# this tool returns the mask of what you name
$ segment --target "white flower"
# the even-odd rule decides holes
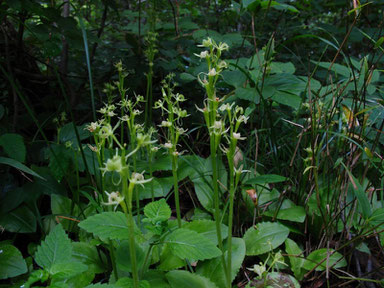
[[[220,61],[218,64],[218,68],[222,69],[220,70],[227,68],[228,66],[228,64],[224,61]]]
[[[201,45],[196,45],[199,47],[211,47],[213,45],[213,41],[209,36],[208,38],[203,40]]]
[[[111,205],[115,205],[115,209],[114,207],[115,211],[117,207],[123,200],[124,202],[124,197],[120,196],[120,193],[118,192],[114,192],[108,193],[106,190],[105,192],[108,197],[108,202],[102,202],[103,205],[107,205],[107,206]]]
[[[236,133],[234,132],[232,136],[233,136],[234,139],[239,140],[244,140],[247,138],[245,137],[241,137],[240,133]]]
[[[224,43],[220,42],[218,46],[216,48],[221,51],[224,51],[229,49],[229,47],[227,43]]]
[[[138,133],[136,137],[137,141],[137,145],[140,147],[143,147],[154,143],[158,140],[151,140],[150,136],[147,134]]]
[[[118,152],[116,148],[116,152],[115,156],[113,156],[112,160],[111,158],[107,160],[108,161],[104,163],[105,166],[99,169],[103,172],[102,175],[103,173],[103,177],[106,172],[111,172],[115,171],[119,173],[121,173],[123,169],[122,159],[120,155],[118,155]]]
[[[154,178],[145,179],[144,177],[144,173],[145,171],[141,172],[143,173],[138,173],[134,172],[131,174],[131,178],[130,181],[129,179],[130,183],[136,184],[134,185],[138,184],[144,187],[143,184],[150,182]]]
[[[209,71],[208,76],[212,76],[212,77],[217,75],[217,72],[215,68],[213,68]]]
[[[258,275],[260,277],[262,277],[264,273],[266,270],[265,266],[260,262],[261,265],[254,264],[253,268],[246,268],[251,271],[252,271]]]
[[[108,138],[112,136],[114,132],[110,124],[107,124],[100,128],[99,134],[98,132],[100,138],[104,138],[104,139]]]
[[[209,55],[209,51],[203,51],[199,54],[197,54],[195,53],[194,55],[202,59],[204,59],[208,57]]]
[[[171,142],[166,142],[168,143],[164,143],[162,146],[167,149],[172,149],[173,146]]]
[[[88,125],[87,125],[85,129],[86,129],[92,133],[93,132],[99,128],[101,126],[96,122],[92,122]]]
[[[237,120],[238,122],[242,123],[242,122],[246,124],[249,118],[250,117],[243,116],[245,115],[240,115]]]
[[[171,127],[172,126],[172,122],[168,121],[162,121],[160,125],[157,126],[162,127]]]

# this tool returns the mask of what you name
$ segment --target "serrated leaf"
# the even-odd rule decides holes
[[[15,247],[11,245],[6,242],[0,242],[0,279],[5,279],[13,277],[18,276],[27,272],[28,272],[26,263],[22,256],[21,252]]]
[[[209,220],[194,220],[194,221],[186,223],[182,226],[183,228],[191,230],[196,232],[208,239],[217,246],[218,243],[216,228],[216,225],[215,221]],[[226,239],[228,235],[228,229],[227,225],[221,224],[221,230],[222,240]]]
[[[180,270],[178,271],[171,271],[166,274],[166,278],[167,278],[172,288],[181,288],[179,287],[188,288],[217,288],[217,286],[205,277],[185,271]]]
[[[166,240],[173,254],[182,259],[188,259],[199,260],[210,259],[221,255],[221,251],[210,241],[206,238],[198,233],[194,231],[182,228],[179,228],[171,233]]]
[[[0,136],[0,146],[2,146],[6,154],[13,159],[14,159],[20,162],[25,162],[26,156],[26,150],[23,138],[20,134],[7,133]]]
[[[129,239],[129,235],[127,221],[126,217],[123,212],[105,212],[88,217],[87,219],[79,223],[79,227],[80,227],[88,232],[93,234],[103,239],[108,239],[115,240],[113,239],[122,240]]]
[[[150,203],[145,206],[144,211],[145,216],[151,220],[153,222],[159,222],[167,221],[171,216],[172,211],[171,210],[165,199],[163,198],[162,200],[156,201]]]
[[[309,254],[303,266],[306,270],[311,270],[315,268],[316,271],[321,271],[325,270],[327,266],[333,268],[339,268],[344,267],[348,264],[347,263],[343,256],[339,252],[335,252],[335,250],[331,249],[324,248],[316,250]],[[330,254],[329,259],[327,259],[327,254]],[[319,265],[317,264],[322,263]]]
[[[209,279],[219,287],[227,287],[225,272],[222,263],[222,257],[218,257],[213,259],[207,260],[200,264],[197,269],[196,273]],[[232,244],[231,281],[234,280],[243,262],[245,256],[246,250],[245,243],[242,238],[232,238]],[[228,258],[228,250],[224,254],[226,262]]]
[[[266,222],[261,223],[257,224],[256,228],[252,227],[248,229],[243,238],[246,244],[246,255],[250,256],[263,254],[272,250],[276,248],[281,245],[285,241],[289,234],[289,229],[283,225],[278,223]]]
[[[72,257],[72,248],[70,239],[67,236],[64,230],[60,224],[57,224],[52,230],[41,244],[37,249],[35,256],[35,260],[38,265],[43,268],[49,270],[56,264],[70,262]]]

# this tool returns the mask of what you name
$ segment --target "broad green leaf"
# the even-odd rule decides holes
[[[183,72],[183,74],[182,72],[179,76],[182,83],[188,83],[196,80],[196,77],[188,73]]]
[[[168,271],[176,269],[184,266],[186,262],[173,254],[169,244],[165,244],[161,253],[160,258],[160,264],[156,267],[160,270],[164,271]]]
[[[165,199],[164,198],[160,200],[153,202],[150,203],[145,206],[144,211],[145,216],[151,220],[151,221],[156,222],[161,221],[159,222],[167,221],[171,216],[172,211],[171,210]]]
[[[194,220],[194,221],[186,223],[181,227],[187,229],[197,232],[201,235],[208,239],[217,246],[218,242],[216,229],[216,225],[215,221],[209,220]],[[221,232],[222,238],[223,240],[227,238],[228,234],[228,228],[225,224],[221,224]]]
[[[188,259],[199,260],[210,259],[221,255],[221,251],[210,241],[206,238],[198,233],[194,231],[182,228],[181,228],[174,231],[166,238],[166,242],[169,246],[173,254],[177,256],[182,259]]]
[[[214,208],[213,207],[213,192],[212,188],[209,183],[213,183],[210,176],[206,176],[204,177],[199,177],[192,180],[192,181],[194,185],[196,195],[199,201],[204,208],[209,211],[212,212]]]
[[[66,142],[70,142],[75,146],[73,147],[77,149],[79,147],[74,127],[73,123],[68,123],[65,125],[60,129],[59,138],[60,143],[66,144]],[[90,133],[87,129],[85,129],[87,125],[85,124],[81,126],[76,126],[79,136],[80,141],[89,138],[91,134]]]
[[[62,263],[71,262],[72,256],[72,249],[71,242],[64,230],[60,224],[58,224],[51,231],[45,239],[37,249],[35,256],[35,260],[38,265],[43,268],[49,270],[56,264]]]
[[[199,265],[196,271],[196,273],[209,279],[219,287],[226,287],[226,277],[224,269],[222,263],[222,257],[218,257],[213,259],[207,260],[200,264]],[[231,274],[231,281],[234,280],[243,262],[245,255],[246,249],[244,240],[241,238],[232,238],[232,251]],[[228,259],[228,250],[224,254],[226,262]]]
[[[55,145],[51,145],[52,149],[52,152],[50,149],[49,154],[49,165],[48,165],[53,175],[56,179],[56,180],[61,181],[61,180],[68,171],[73,158],[73,151],[67,148],[66,148],[64,144],[59,145],[59,144]]]
[[[337,74],[338,74],[344,77],[348,78],[350,77],[352,72],[351,72],[349,68],[340,64],[336,63],[325,62],[321,62],[311,61],[313,63],[323,68],[328,70],[331,66],[332,64],[332,68],[331,70]]]
[[[245,100],[258,104],[260,103],[260,96],[257,92],[255,88],[249,88],[238,87],[235,91],[235,96],[239,99]]]
[[[343,256],[339,252],[335,252],[335,250],[331,249],[327,250],[327,248],[324,248],[316,250],[309,254],[303,266],[306,270],[311,270],[315,268],[316,271],[322,271],[326,269],[326,267],[335,268],[339,268],[344,267],[348,264],[347,263]],[[329,254],[329,258],[327,260],[327,254]],[[317,264],[322,263],[319,265]]]
[[[280,209],[276,217],[277,219],[282,220],[287,220],[289,221],[302,223],[305,221],[306,213],[304,208],[300,206],[296,206],[285,209]],[[274,211],[267,211],[264,215],[273,217],[275,213]]]
[[[20,162],[25,162],[26,158],[26,150],[22,135],[17,134],[9,133],[0,136],[0,146],[2,146],[6,154],[13,159],[14,159]]]
[[[4,157],[0,157],[0,164],[3,164],[11,166],[23,172],[39,178],[45,180],[45,179],[29,168],[18,161],[13,159]]]
[[[72,209],[72,200],[64,196],[57,194],[52,194],[51,197],[51,208],[52,214],[61,216],[72,217],[78,215],[78,206],[74,205],[73,215],[70,214]],[[64,229],[67,230],[73,225],[73,221],[66,219],[62,218],[64,219],[60,219],[60,223],[62,224]]]
[[[295,70],[295,65],[290,62],[285,63],[279,62],[272,62],[271,65],[271,72],[269,73],[285,73],[294,74]]]
[[[263,222],[256,225],[256,228],[252,227],[248,229],[243,238],[246,244],[246,255],[250,256],[263,254],[272,250],[280,246],[285,241],[289,234],[289,229],[283,225],[278,223],[267,222]]]
[[[20,251],[15,247],[11,245],[6,242],[0,242],[0,279],[5,279],[21,275],[28,272],[26,263]]]
[[[116,251],[116,262],[118,266],[119,269],[123,271],[132,272],[132,268],[130,251],[129,242],[127,241],[122,241],[119,245]],[[137,266],[139,270],[141,269],[145,259],[146,254],[143,248],[137,243],[135,243],[136,261]]]
[[[113,288],[117,287],[113,284],[97,283],[96,284],[92,284],[85,287],[86,288]]]
[[[117,288],[121,287],[122,288],[134,288],[134,286],[133,279],[125,277],[123,278],[121,278],[116,282],[115,287]],[[144,280],[140,280],[139,283],[139,288],[151,288],[151,287],[148,281]]]
[[[151,288],[170,288],[170,286],[165,276],[165,272],[157,270],[148,270],[145,274],[143,278],[143,279],[148,281],[150,285]]]
[[[297,110],[300,106],[302,100],[301,100],[300,96],[297,95],[288,91],[277,90],[273,95],[271,98],[278,103],[281,104],[289,106]]]
[[[290,260],[291,268],[294,273],[295,277],[299,279],[300,281],[303,276],[302,272],[302,267],[305,261],[302,251],[296,243],[292,240],[288,238],[285,241],[286,253],[292,256],[288,256],[289,260]]]
[[[353,175],[345,165],[342,161],[341,164],[343,165],[347,172],[350,178],[352,183],[351,184],[353,188],[354,193],[357,199],[359,206],[364,218],[366,219],[372,214],[369,200],[365,192],[365,190],[360,183]]]
[[[376,226],[384,223],[384,208],[378,208],[380,209],[376,209],[371,215],[368,220],[369,222],[372,226]]]
[[[252,185],[255,184],[263,184],[276,183],[283,182],[287,180],[287,178],[279,175],[271,174],[264,174],[266,175],[262,175],[251,178],[247,180],[244,184]]]
[[[245,75],[239,70],[235,70],[233,71],[224,71],[222,72],[222,76],[225,82],[230,85],[236,88],[241,87],[243,87],[244,84],[247,79]]]
[[[167,273],[166,276],[172,288],[182,288],[180,287],[187,288],[217,288],[217,286],[205,277],[185,271],[180,270],[178,271],[172,271]]]
[[[173,185],[173,177],[166,177],[158,178],[154,177],[152,181],[143,187],[141,186],[138,187],[140,200],[147,199],[151,199],[152,195],[152,188],[153,186],[154,197],[158,198],[159,197],[164,197],[168,194],[171,189]]]
[[[50,274],[56,279],[67,279],[84,272],[88,269],[87,265],[85,265],[79,262],[75,262],[71,261],[72,262],[61,263],[57,263],[53,264],[51,268],[49,270]]]
[[[107,260],[104,253],[101,251],[98,252],[96,247],[88,243],[82,242],[72,242],[72,248],[73,250],[72,255],[74,259],[88,266],[89,270],[96,274],[99,273],[103,273],[106,269],[105,264]]]
[[[105,212],[88,217],[87,219],[79,223],[79,227],[80,227],[88,232],[93,234],[103,239],[109,239],[113,240],[116,239],[120,240],[129,239],[129,234],[128,230],[127,219],[123,212]]]
[[[10,232],[19,233],[32,233],[36,232],[36,218],[34,214],[27,205],[23,204],[17,208],[3,215],[0,215],[0,226],[4,227],[4,229]]]

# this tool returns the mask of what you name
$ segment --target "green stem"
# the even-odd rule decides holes
[[[172,159],[172,169],[174,185],[174,191],[176,210],[177,217],[178,227],[181,228],[181,216],[179,198],[178,180],[177,169],[177,156],[173,155],[171,155]]]
[[[230,177],[229,180],[229,192],[230,200],[229,198],[230,203],[228,220],[228,235],[227,246],[228,244],[227,253],[227,273],[228,287],[231,288],[231,278],[232,256],[232,236],[233,218],[234,196],[235,191],[234,184],[234,172],[233,153],[230,153],[228,161]]]
[[[217,160],[215,140],[214,135],[210,138],[211,153],[211,157],[213,174],[213,180],[214,198],[215,216],[216,230],[218,242],[219,249],[222,251],[222,262],[225,274],[228,282],[231,282],[228,278],[226,260],[225,262],[224,250],[222,241],[221,228],[221,220],[220,215],[219,200],[218,181]]]
[[[134,221],[132,211],[132,200],[133,192],[135,184],[131,182],[127,188],[127,182],[128,180],[126,175],[124,175],[123,180],[123,193],[126,198],[127,196],[127,207],[124,202],[120,203],[126,216],[128,221],[129,237],[129,245],[131,260],[132,268],[132,272],[133,282],[134,288],[139,288],[139,279],[137,266],[136,251],[135,244],[134,225]],[[127,208],[128,205],[128,210]]]

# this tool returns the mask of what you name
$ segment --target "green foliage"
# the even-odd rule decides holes
[[[26,150],[23,138],[21,135],[17,134],[4,134],[0,136],[0,145],[4,150],[7,155],[13,159],[23,163],[26,159]]]
[[[244,236],[244,240],[247,248],[246,255],[258,255],[263,254],[272,250],[280,246],[287,238],[289,234],[289,229],[283,225],[278,223],[267,222],[263,222],[256,225],[256,228],[252,227],[248,229]]]
[[[216,288],[217,286],[206,278],[198,275],[197,274],[193,274],[187,271],[171,271],[166,274],[166,277],[170,284],[172,288],[182,287],[191,288]]]
[[[45,239],[37,249],[35,256],[35,260],[38,265],[43,268],[47,269],[50,273],[55,274],[52,272],[60,272],[59,269],[56,269],[55,265],[63,264],[70,264],[72,257],[72,248],[71,243],[69,239],[61,225],[60,224],[55,226]],[[70,265],[65,267],[69,267],[70,270]]]
[[[27,272],[27,266],[25,261],[22,256],[21,252],[14,246],[4,241],[5,242],[0,242],[0,264],[1,262],[0,271],[0,279],[5,279],[13,277],[18,276]]]
[[[173,254],[181,259],[185,259],[201,260],[214,258],[220,255],[221,251],[209,240],[201,234],[191,230],[183,228],[180,228],[171,233],[165,240]]]
[[[124,214],[120,212],[103,212],[103,213],[92,216],[83,221],[79,225],[79,227],[85,230],[89,233],[93,233],[94,235],[103,239],[109,239],[113,240],[115,239],[122,240],[129,239],[128,226],[126,219]]]

